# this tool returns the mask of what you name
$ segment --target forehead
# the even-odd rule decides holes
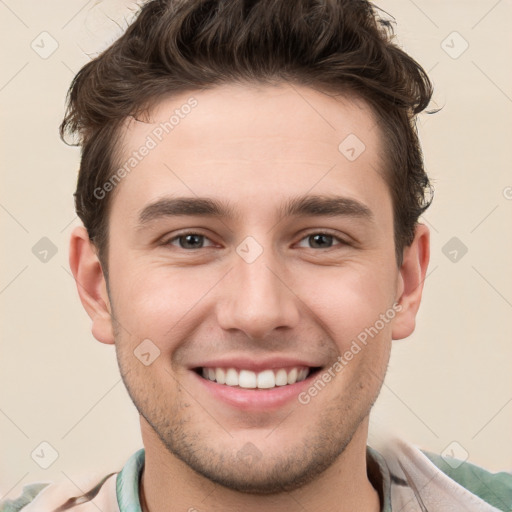
[[[310,191],[317,194],[339,192],[366,203],[377,202],[389,195],[384,178],[381,135],[371,109],[361,100],[349,96],[333,97],[308,87],[285,84],[273,86],[239,85],[232,84],[178,95],[159,102],[145,121],[127,120],[122,129],[117,169],[123,170],[116,186],[114,203],[130,204],[129,212],[164,195],[214,196],[230,198],[230,202],[239,201],[253,208],[263,198],[269,206],[276,197],[303,195]]]

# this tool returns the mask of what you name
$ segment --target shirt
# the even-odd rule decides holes
[[[381,512],[473,512],[512,511],[512,472],[491,473],[476,465],[456,459],[444,457],[425,451],[400,440],[395,440],[381,452],[367,446],[367,471],[369,479],[378,492],[381,503]],[[78,512],[141,512],[139,497],[139,484],[145,458],[145,450],[141,449],[131,456],[120,472],[105,476],[84,495],[76,497],[76,485],[71,482],[32,484],[24,487],[21,496],[17,499],[0,501],[0,512],[63,512],[67,510]]]

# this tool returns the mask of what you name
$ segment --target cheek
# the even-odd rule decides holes
[[[163,266],[151,265],[141,265],[140,268],[124,268],[118,267],[112,278],[114,295],[113,300],[116,316],[130,334],[133,339],[151,339],[163,349],[168,348],[164,345],[190,328],[190,319],[194,318],[197,324],[197,316],[200,312],[202,302],[218,281],[217,276],[213,276],[211,272],[202,272],[195,268],[171,268]],[[126,280],[122,275],[131,277]]]
[[[323,276],[316,275],[314,291],[310,292],[307,304],[318,319],[328,327],[340,350],[346,350],[359,335],[364,342],[364,334],[369,328],[373,335],[383,337],[390,335],[392,318],[396,315],[393,309],[394,287],[394,278],[391,272],[385,272],[381,270],[370,271],[362,266],[356,271],[352,268],[337,269],[337,271]],[[375,326],[379,333],[375,335]],[[383,322],[381,314],[386,318]]]

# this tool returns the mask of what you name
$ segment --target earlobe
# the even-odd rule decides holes
[[[101,343],[114,344],[114,338],[110,304],[108,296],[104,274],[94,246],[90,240],[86,229],[81,226],[74,229],[71,235],[69,262],[76,283],[79,296],[83,306],[92,321],[92,334]]]
[[[430,233],[428,227],[419,223],[416,227],[414,239],[410,246],[405,248],[403,254],[403,261],[399,271],[399,277],[398,292],[396,302],[400,304],[401,308],[399,313],[395,318],[393,325],[392,334],[393,339],[400,339],[408,337],[414,331],[416,315],[420,305],[422,294],[424,281],[429,261],[430,253]]]

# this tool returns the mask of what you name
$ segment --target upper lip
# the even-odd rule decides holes
[[[240,356],[238,357],[226,357],[205,361],[192,366],[191,369],[204,368],[227,368],[244,369],[256,372],[262,371],[268,369],[274,369],[300,367],[319,367],[323,365],[304,359],[285,357],[275,357],[263,359],[249,358],[246,356]]]

